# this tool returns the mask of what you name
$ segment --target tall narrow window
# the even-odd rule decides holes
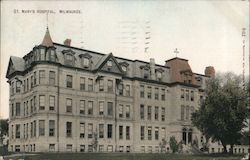
[[[130,85],[126,85],[125,90],[125,92],[126,96],[130,96]]]
[[[72,137],[72,122],[66,122],[66,137]]]
[[[99,115],[104,115],[104,102],[102,101],[100,102],[99,103]]]
[[[69,54],[66,54],[66,58],[65,56],[66,60],[65,58],[65,64],[68,65],[73,66],[74,64],[74,59],[73,55]]]
[[[88,138],[92,138],[93,136],[93,124],[88,124]]]
[[[157,105],[155,108],[155,120],[159,120],[159,107]]]
[[[181,120],[184,120],[184,115],[185,109],[184,105],[181,105]]]
[[[33,104],[33,99],[31,99],[30,102],[30,111],[32,115],[34,107],[33,105],[34,103]]]
[[[119,139],[123,139],[123,126],[119,126]]]
[[[152,87],[149,86],[147,89],[147,93],[148,99],[151,99],[152,97]]]
[[[121,103],[119,106],[119,117],[122,118],[123,116],[123,105]]]
[[[104,124],[99,124],[99,138],[104,138]]]
[[[73,79],[71,75],[67,75],[66,78],[66,87],[68,88],[72,88],[72,83]]]
[[[45,134],[45,120],[39,120],[39,136],[44,136]]]
[[[83,114],[81,115],[85,114],[85,102],[86,101],[82,100],[80,102],[80,114]]]
[[[181,99],[184,99],[184,89],[181,89]]]
[[[36,119],[33,123],[34,127],[34,132],[33,133],[35,138],[36,136]]]
[[[16,138],[19,139],[20,137],[20,124],[16,124]]]
[[[24,92],[26,92],[26,80],[24,80],[23,83]],[[12,94],[14,94],[14,82],[12,82],[11,88],[12,86],[11,93]]]
[[[113,116],[113,102],[108,102],[107,105],[108,106],[107,108],[108,112],[107,110],[108,113],[108,116]]]
[[[88,101],[88,115],[93,115],[93,101]]]
[[[83,62],[82,62],[84,67],[89,67],[90,61],[88,58],[83,58]]]
[[[104,91],[104,81],[105,80],[101,79],[99,81],[99,91]]]
[[[80,138],[84,138],[85,136],[85,123],[81,122],[80,123]]]
[[[141,140],[144,140],[145,138],[145,126],[141,126],[140,131],[141,135],[140,133]]]
[[[140,106],[140,118],[143,119],[144,119],[144,105],[142,103]]]
[[[49,136],[54,136],[55,134],[55,120],[49,120]]]
[[[119,95],[123,96],[123,87],[124,87],[122,83],[121,82],[118,86]]]
[[[93,91],[93,79],[89,78],[88,81],[88,91]]]
[[[36,103],[36,96],[34,96],[33,99],[33,104],[34,102],[33,109],[35,113],[36,111],[36,106],[37,108]]]
[[[130,118],[130,105],[126,105],[126,112],[125,110],[126,114],[126,118]]]
[[[20,102],[17,102],[16,105],[16,116],[20,116]]]
[[[152,127],[148,127],[148,140],[152,140]]]
[[[144,98],[144,85],[140,85],[140,97],[143,98]]]
[[[130,126],[126,126],[126,140],[130,140]]]
[[[44,70],[40,70],[39,73],[39,84],[45,84],[45,71]]]
[[[155,127],[155,140],[159,140],[159,127]]]
[[[66,99],[66,112],[71,113],[72,113],[72,99]]]
[[[113,92],[113,81],[112,80],[108,80],[108,92],[111,93]]]
[[[36,77],[36,72],[34,72],[34,87],[37,83],[37,77],[36,79],[37,75]]]
[[[16,81],[16,93],[20,93],[21,91],[21,81]]]
[[[164,121],[165,121],[165,107],[162,107],[161,110],[162,111],[161,114],[161,120]]]
[[[186,101],[189,101],[189,90],[186,90]]]
[[[186,106],[186,120],[189,120],[189,106]]]
[[[84,77],[80,77],[80,90],[83,90],[81,91],[85,90],[85,78]]]
[[[162,91],[161,96],[162,101],[166,100],[165,99],[165,89],[160,90]]]
[[[107,138],[112,138],[112,124],[108,124],[107,127]]]
[[[158,100],[159,98],[159,88],[155,88],[155,100]]]
[[[49,74],[49,85],[55,85],[55,72],[54,71],[50,71]]]
[[[29,91],[29,81],[28,77],[26,81],[27,83],[27,91]]]
[[[191,91],[191,101],[194,101],[194,91]]]
[[[152,114],[152,106],[148,106],[148,120],[151,120]]]
[[[39,110],[45,110],[45,96],[44,95],[40,95],[39,98]]]
[[[54,109],[55,111],[55,96],[51,96],[50,94],[49,99],[49,110],[53,111]]]

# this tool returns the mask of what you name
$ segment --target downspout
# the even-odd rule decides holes
[[[59,71],[59,66],[57,66],[57,145],[58,149],[57,149],[59,153],[59,101],[60,103],[59,99],[60,89],[59,78],[60,80]]]

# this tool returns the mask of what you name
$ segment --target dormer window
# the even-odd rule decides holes
[[[127,72],[129,64],[126,62],[122,62],[120,63],[119,63],[121,67],[122,71]]]
[[[121,67],[124,72],[128,71],[127,70],[127,67],[123,65],[122,67]]]
[[[157,68],[156,71],[156,79],[160,81],[161,81],[161,78],[162,80],[164,70],[161,68]]]
[[[91,63],[91,58],[92,56],[87,53],[83,54],[80,54],[79,56],[81,60],[81,63],[84,68],[89,68]]]
[[[161,72],[157,72],[156,75],[157,75],[157,79],[161,79],[162,77],[162,73]]]
[[[90,60],[87,58],[83,58],[83,66],[88,67],[90,63]]]
[[[149,73],[150,67],[147,65],[143,66],[140,66],[141,71],[143,78],[148,79],[149,77],[149,75],[150,71]]]
[[[66,54],[65,59],[65,64],[68,65],[73,65],[74,58],[73,55],[69,54]]]
[[[50,61],[54,61],[55,63],[56,59],[56,55],[54,50],[51,50],[50,53]]]
[[[112,67],[112,61],[110,59],[108,62],[107,60],[107,65],[108,67]]]

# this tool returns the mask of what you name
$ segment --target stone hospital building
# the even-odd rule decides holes
[[[204,74],[194,73],[189,65],[188,60],[176,57],[165,61],[163,65],[156,64],[153,58],[149,62],[127,59],[110,54],[104,54],[71,46],[71,39],[66,39],[63,44],[53,43],[48,28],[41,44],[36,46],[27,54],[23,57],[11,56],[6,76],[10,87],[9,110],[10,121],[9,126],[9,151],[32,152],[135,152],[166,152],[170,151],[169,143],[162,145],[164,140],[168,142],[171,136],[175,137],[178,142],[182,140],[184,145],[189,145],[196,140],[200,146],[204,138],[201,134],[191,123],[191,113],[198,108],[204,96],[205,82],[207,78],[214,77],[215,72],[213,66],[206,67]]]

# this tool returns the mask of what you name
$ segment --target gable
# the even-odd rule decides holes
[[[7,71],[6,75],[6,79],[7,78],[12,74],[15,72],[20,72],[24,70],[24,60],[22,58],[11,56],[9,62]]]

